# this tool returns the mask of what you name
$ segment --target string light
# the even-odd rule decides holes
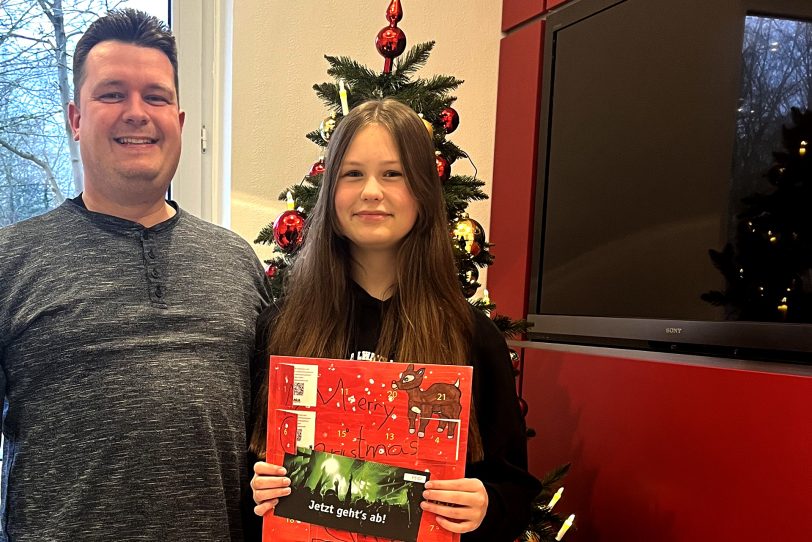
[[[551,510],[559,500],[561,497],[563,493],[563,487],[562,487],[558,489],[558,490],[552,497],[547,506],[548,510]]]
[[[347,91],[344,84],[344,80],[340,78],[339,83],[339,93],[342,111],[342,115],[345,116],[349,113],[349,108],[348,104]]]
[[[556,541],[560,541],[563,537],[566,532],[567,532],[574,522],[575,516],[574,514],[571,514],[563,524],[561,528],[557,534],[555,538]]]

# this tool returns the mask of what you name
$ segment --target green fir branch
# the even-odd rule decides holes
[[[330,65],[327,72],[332,77],[336,79],[343,79],[351,84],[356,81],[376,79],[378,74],[367,67],[348,57],[344,56],[336,57],[325,54],[325,58]]]
[[[265,263],[276,268],[276,271],[272,277],[266,273],[265,279],[273,301],[280,300],[283,294],[285,282],[289,272],[289,268],[292,261],[290,256],[284,254],[265,261]]]
[[[522,535],[521,542],[554,542],[558,532],[564,521],[553,511],[544,508],[544,509],[533,510],[531,523]]]
[[[285,201],[287,196],[287,192],[290,191],[294,200],[296,209],[301,207],[305,216],[309,215],[315,205],[318,195],[320,179],[319,176],[312,177],[306,176],[303,183],[289,187],[278,196],[279,201]]]
[[[312,88],[313,88],[319,98],[323,101],[325,105],[333,111],[339,113],[341,112],[339,90],[338,85],[326,82],[319,84],[314,84]]]
[[[453,163],[458,160],[464,158],[468,158],[468,155],[454,143],[444,138],[436,147],[446,159]]]
[[[451,105],[457,99],[448,93],[464,82],[451,76],[437,75],[428,80],[420,79],[407,83],[399,85],[399,94],[404,97],[414,100],[420,99],[433,104],[438,107],[437,112],[444,107]]]
[[[479,267],[488,267],[494,263],[495,258],[488,249],[488,245],[486,242],[486,245],[476,256],[472,257],[472,261]]]
[[[484,312],[485,311],[490,312],[495,308],[495,304],[488,302],[481,298],[477,298],[469,301],[469,303],[475,308]]]
[[[274,243],[273,224],[272,223],[263,227],[260,231],[256,238],[253,242],[256,244],[273,245]]]
[[[482,180],[468,175],[452,175],[444,185],[446,194],[456,194],[463,195],[473,201],[479,201],[486,200],[490,197],[481,189],[486,183]]]
[[[470,176],[452,175],[444,185],[444,191],[447,213],[450,220],[454,220],[460,216],[467,208],[470,201],[479,201],[488,199],[488,195],[481,189],[485,182]]]
[[[318,130],[314,130],[308,133],[307,133],[305,137],[317,145],[323,148],[327,148],[327,141],[322,138]]]
[[[552,485],[564,478],[569,472],[571,465],[569,462],[556,468],[549,472],[542,478],[541,483],[542,489],[538,496],[547,496],[547,502],[556,490],[553,490]]]
[[[406,79],[412,74],[424,66],[427,62],[431,52],[435,45],[435,41],[420,43],[414,46],[402,56],[396,60],[393,72],[398,77]]]
[[[408,105],[417,112],[423,114],[424,118],[436,126],[440,126],[438,117],[443,108],[448,107],[453,101],[455,97],[441,97],[427,92],[423,89],[419,87],[404,87],[394,97]]]
[[[446,94],[453,90],[456,90],[464,81],[448,75],[435,75],[427,80],[422,81],[426,92],[441,95],[440,99],[447,105],[451,105],[456,99],[456,97],[450,96],[446,96]]]
[[[491,318],[496,326],[506,338],[511,339],[515,338],[527,332],[532,325],[531,323],[524,319],[518,320],[514,320],[507,316],[495,314],[491,314]]]
[[[286,268],[290,263],[287,258],[283,255],[278,255],[272,258],[264,260],[265,264],[271,265],[277,268],[277,270]]]

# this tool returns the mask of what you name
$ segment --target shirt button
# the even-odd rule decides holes
[[[162,298],[163,296],[163,292],[161,287],[160,286],[156,286],[155,291],[155,296],[158,298]]]
[[[158,268],[153,268],[151,272],[151,275],[152,277],[157,279],[159,276],[159,271],[156,269]]]
[[[150,248],[147,253],[148,257],[151,259],[155,259],[155,254],[153,250],[153,249]]]

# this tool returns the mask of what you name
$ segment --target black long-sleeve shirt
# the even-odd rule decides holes
[[[488,494],[489,504],[485,519],[478,529],[462,536],[462,542],[511,542],[521,534],[529,521],[532,500],[540,490],[540,482],[527,471],[527,449],[524,422],[520,413],[508,348],[502,335],[490,319],[478,310],[474,310],[473,340],[469,354],[469,363],[474,368],[472,394],[483,447],[484,460],[466,464],[465,476],[482,480]],[[353,284],[353,303],[349,358],[360,359],[379,359],[374,353],[381,331],[381,315],[387,301],[375,299],[357,285]],[[258,354],[256,383],[267,377],[267,363],[264,353],[268,337],[268,324],[278,315],[278,308],[271,306],[260,317],[258,323]]]

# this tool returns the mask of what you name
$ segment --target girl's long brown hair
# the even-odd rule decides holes
[[[340,228],[334,205],[336,186],[344,156],[356,133],[373,123],[388,128],[398,149],[406,181],[418,205],[417,220],[398,248],[396,275],[391,298],[383,315],[381,334],[375,351],[384,356],[394,353],[394,360],[419,364],[467,364],[472,337],[473,313],[460,290],[447,224],[445,203],[435,163],[433,143],[423,122],[413,110],[395,99],[366,102],[356,107],[339,123],[330,139],[325,160],[325,168],[316,205],[308,221],[303,247],[288,275],[281,311],[268,330],[267,354],[341,359],[348,355],[353,308],[350,247]],[[268,379],[265,373],[256,401],[255,420],[250,448],[260,457],[265,457]],[[469,423],[469,458],[474,461],[483,459],[482,445],[473,403]]]

